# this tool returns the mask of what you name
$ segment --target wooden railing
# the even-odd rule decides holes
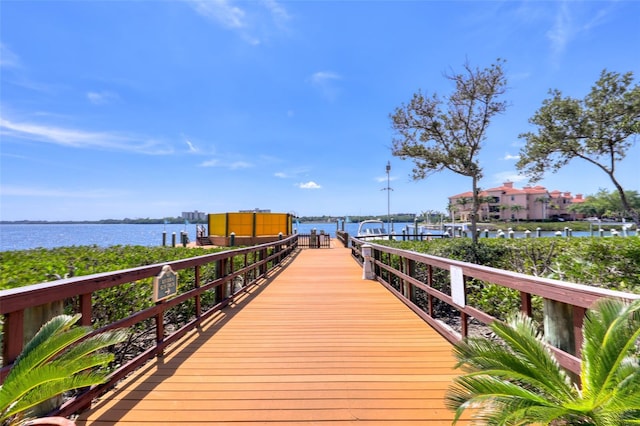
[[[520,310],[530,316],[544,319],[545,313],[541,306],[552,304],[564,304],[571,314],[567,324],[554,324],[573,336],[568,349],[550,346],[562,366],[575,373],[580,371],[580,349],[582,345],[582,325],[586,310],[601,298],[616,298],[627,300],[640,299],[638,295],[527,275],[384,246],[370,241],[364,241],[351,237],[350,242],[353,257],[366,268],[370,268],[370,278],[377,280],[452,343],[456,343],[469,334],[470,323],[489,324],[497,319],[478,308],[469,304],[467,284],[472,280],[478,285],[493,284],[519,292]],[[455,289],[452,281],[458,281],[463,290]],[[537,299],[542,299],[542,303],[532,303]],[[456,321],[451,321],[451,316],[457,316]],[[450,323],[458,321],[454,328]],[[364,262],[370,263],[365,267]]]
[[[323,233],[313,233],[309,234],[298,234],[298,248],[330,248],[331,238],[329,234]]]
[[[349,236],[348,232],[340,230],[336,230],[336,237],[345,248],[347,248],[349,244]]]
[[[131,328],[146,321],[153,321],[155,325],[155,340],[150,347],[144,350],[113,372],[105,384],[86,390],[67,402],[51,415],[67,416],[88,405],[91,400],[152,357],[162,354],[165,348],[199,325],[204,320],[224,307],[239,294],[267,277],[270,271],[280,267],[285,259],[295,253],[298,246],[298,235],[266,244],[164,263],[105,273],[77,277],[0,291],[0,314],[4,316],[3,357],[4,366],[0,371],[0,382],[6,377],[14,361],[23,348],[23,324],[26,311],[33,308],[63,301],[67,307],[72,306],[74,311],[82,314],[81,325],[91,326],[93,321],[92,310],[100,308],[92,304],[92,296],[102,290],[123,286],[135,287],[141,285],[149,286],[151,279],[158,276],[166,264],[176,272],[184,271],[193,272],[194,282],[184,286],[191,289],[178,292],[174,298],[159,302],[111,323],[93,331],[90,335],[117,328]],[[179,325],[171,325],[175,330],[169,333],[164,313],[186,302],[193,305],[194,315]],[[205,307],[202,302],[204,297],[212,301]]]

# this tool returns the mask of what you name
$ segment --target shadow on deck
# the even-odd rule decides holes
[[[453,413],[444,407],[444,394],[457,372],[450,344],[377,282],[363,280],[361,267],[351,258],[349,249],[334,248],[329,250],[302,250],[292,263],[267,282],[249,290],[247,294],[166,351],[164,357],[156,358],[105,395],[77,420],[78,425],[144,424],[235,425],[263,424],[306,425],[314,424],[403,425],[451,424]]]

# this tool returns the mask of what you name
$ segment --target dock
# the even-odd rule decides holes
[[[165,351],[164,356],[156,357],[105,394],[76,420],[77,425],[255,425],[366,425],[370,426],[415,425],[450,425],[454,414],[444,406],[444,396],[453,379],[461,371],[455,370],[451,344],[379,283],[362,279],[362,269],[350,255],[351,251],[332,242],[331,249],[300,250],[286,267],[264,282],[251,288],[227,307]]]

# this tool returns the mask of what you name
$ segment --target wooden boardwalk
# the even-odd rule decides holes
[[[453,370],[454,361],[450,344],[377,282],[362,280],[362,271],[345,248],[336,247],[331,249],[304,250],[272,280],[252,290],[218,316],[168,350],[164,357],[155,359],[104,396],[77,420],[77,425],[255,425],[259,424],[280,425],[451,425],[452,413],[444,407],[444,394],[458,370]]]

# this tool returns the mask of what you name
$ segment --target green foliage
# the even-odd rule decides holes
[[[630,214],[636,223],[640,221],[639,211],[632,208],[626,196],[622,185],[615,176],[616,165],[625,158],[627,153],[635,142],[634,135],[640,134],[640,85],[632,86],[633,73],[620,74],[603,70],[598,80],[584,99],[575,99],[563,96],[559,90],[550,91],[551,98],[544,100],[542,106],[529,121],[537,127],[537,131],[519,135],[527,141],[520,153],[520,159],[517,164],[518,169],[522,170],[534,181],[540,180],[547,170],[555,172],[576,158],[587,161],[606,173],[618,192],[625,211]]]
[[[640,423],[640,367],[634,345],[640,336],[640,300],[628,305],[619,301],[603,299],[588,313],[584,324],[583,359],[581,373],[582,389],[574,385],[566,372],[559,366],[552,353],[545,345],[532,320],[521,314],[516,315],[506,323],[496,321],[490,326],[501,341],[479,338],[468,338],[455,346],[454,352],[458,360],[458,367],[463,367],[466,373],[456,378],[446,397],[447,406],[456,412],[455,423],[467,408],[474,408],[473,418],[478,424],[499,425],[554,424],[577,424],[601,426],[631,425]]]
[[[424,95],[419,91],[415,93],[409,103],[397,108],[391,116],[392,124],[397,136],[393,140],[392,154],[403,159],[409,158],[414,161],[413,180],[423,179],[436,172],[447,170],[472,179],[472,190],[471,227],[474,243],[477,239],[475,232],[479,202],[478,195],[479,191],[478,183],[482,176],[482,168],[479,162],[479,156],[482,145],[486,138],[486,132],[492,118],[506,110],[507,103],[498,99],[505,93],[507,82],[502,65],[504,61],[498,59],[495,63],[484,69],[474,69],[468,62],[464,67],[464,73],[446,75],[455,86],[455,90],[447,97],[443,99],[436,94]]]
[[[497,268],[541,277],[557,279],[604,288],[640,294],[640,238],[587,238],[559,238],[501,239],[496,238],[486,239],[482,237],[475,246],[468,238],[456,238],[422,242],[404,241],[382,241],[378,243],[403,249]],[[493,316],[502,319],[519,309],[520,303],[519,293],[507,288],[473,279],[467,285],[469,304],[480,309]],[[434,273],[434,287],[444,292],[448,292],[448,273],[435,268]],[[540,311],[541,301],[534,297],[533,302],[536,312]]]
[[[625,214],[625,208],[622,202],[619,192],[615,191],[609,192],[605,189],[600,189],[596,194],[587,196],[582,203],[573,204],[569,206],[569,210],[574,212],[581,213],[588,217],[608,218],[619,219],[631,217]],[[634,190],[626,190],[625,195],[630,208],[635,210],[640,211],[640,194]]]
[[[41,249],[0,252],[0,289],[14,288],[74,276],[79,276],[114,271],[214,253],[225,249],[170,247],[114,246],[105,248],[96,246],[75,246],[50,249]],[[153,306],[152,297],[152,278],[96,291],[92,294],[92,325],[97,328],[113,323],[143,309]],[[188,300],[168,312],[165,318],[167,322],[178,325],[187,321],[195,312],[193,300]],[[136,345],[135,341],[142,337],[153,334],[153,320],[132,327],[132,338],[129,344],[122,347],[117,360]],[[178,271],[179,292],[183,292],[195,287],[194,269]],[[215,265],[207,265],[201,269],[202,284],[215,278]],[[215,298],[215,291],[209,291],[202,296],[202,303],[204,307],[212,305]],[[75,300],[66,300],[65,311],[70,314],[77,311]],[[238,264],[243,259],[237,258]]]
[[[114,359],[113,354],[100,352],[100,350],[124,341],[127,336],[122,330],[104,333],[82,340],[92,329],[83,327],[73,327],[81,315],[70,316],[60,315],[47,322],[25,347],[18,357],[0,389],[0,424],[20,424],[26,416],[34,415],[33,410],[40,404],[56,396],[68,391],[103,383],[108,375],[108,370],[104,368]]]
[[[0,290],[50,281],[73,276],[80,276],[112,271],[182,259],[222,251],[223,249],[171,247],[119,246],[106,247],[90,246],[73,246],[50,249],[39,248],[30,250],[4,251],[0,252]]]
[[[469,239],[458,238],[420,242],[404,242],[384,241],[379,243],[408,250],[465,261],[531,275],[562,280],[629,292],[640,293],[640,237],[616,238],[583,237],[581,238],[541,238],[515,239],[481,238],[475,248]]]

